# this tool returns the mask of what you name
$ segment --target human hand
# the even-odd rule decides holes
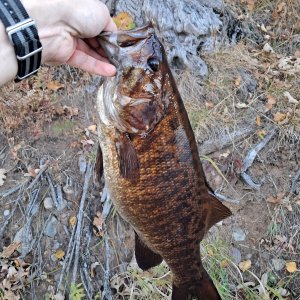
[[[108,63],[107,59],[101,55],[100,47],[95,38],[101,31],[112,31],[116,30],[116,26],[113,22],[105,5],[98,0],[46,0],[42,1],[38,0],[21,0],[30,17],[35,20],[41,42],[43,47],[42,58],[42,62],[54,65],[67,63],[68,64],[82,69],[89,72],[104,76],[113,76],[116,71],[115,67]]]

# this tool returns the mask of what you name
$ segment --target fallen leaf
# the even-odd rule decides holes
[[[229,266],[229,264],[228,260],[225,259],[221,261],[221,264],[220,264],[222,268],[225,268]]]
[[[267,202],[270,203],[277,204],[281,204],[284,198],[285,193],[281,192],[277,194],[276,197],[271,196],[266,199]]]
[[[97,129],[97,125],[90,125],[89,127],[88,125],[88,130],[94,133],[95,133]]]
[[[286,269],[289,273],[293,273],[297,271],[297,267],[296,262],[290,262],[286,263]]]
[[[280,112],[278,112],[274,114],[274,121],[278,123],[283,122],[281,121],[285,120],[286,116],[287,115]]]
[[[21,246],[21,242],[14,242],[11,244],[3,250],[3,251],[0,255],[0,257],[7,258],[8,258]]]
[[[55,253],[55,257],[59,260],[60,260],[65,256],[65,252],[61,249],[57,250]]]
[[[257,133],[258,137],[261,139],[263,139],[266,135],[266,131],[264,130],[259,130]]]
[[[56,91],[62,88],[64,88],[65,85],[57,81],[52,81],[47,84],[47,89],[52,91]]]
[[[286,3],[284,2],[282,2],[278,4],[276,8],[276,12],[279,13],[281,13],[284,9],[286,7]]]
[[[64,105],[66,106],[63,106],[64,111],[66,115],[70,117],[70,118],[74,116],[78,116],[79,112],[79,109],[76,107],[71,107]]]
[[[241,79],[242,81],[241,76],[238,76],[235,81],[235,86],[238,87],[241,85]]]
[[[255,7],[256,0],[246,0],[248,10],[251,11],[253,11]]]
[[[239,268],[244,272],[249,269],[250,269],[252,264],[251,261],[252,260],[245,260],[247,261],[243,261],[239,263]]]
[[[93,224],[93,231],[96,236],[102,237],[104,233],[103,230],[103,226],[104,220],[101,213],[99,212],[97,212],[92,224]]]
[[[69,223],[72,228],[73,227],[75,226],[76,220],[76,216],[72,216],[71,218],[70,216]]]
[[[259,115],[256,117],[256,122],[257,126],[261,126],[261,119]]]
[[[205,107],[209,109],[213,108],[214,107],[214,103],[209,101],[206,101],[205,103]]]
[[[120,12],[117,16],[113,17],[113,21],[114,21],[118,29],[123,30],[127,30],[134,29],[136,26],[132,17],[126,12]]]
[[[6,175],[4,175],[8,172],[4,169],[0,169],[0,185],[1,187],[4,183],[5,178],[6,180]]]
[[[265,106],[268,110],[272,109],[273,105],[276,104],[276,100],[275,97],[269,94],[267,96],[267,104]]]

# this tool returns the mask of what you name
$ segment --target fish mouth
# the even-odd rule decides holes
[[[114,65],[118,69],[120,65],[119,59],[120,55],[120,49],[128,47],[135,44],[140,41],[146,39],[155,33],[154,28],[151,22],[141,27],[129,30],[119,30],[112,32],[104,32],[100,34],[97,38],[100,45],[104,51],[110,63]]]

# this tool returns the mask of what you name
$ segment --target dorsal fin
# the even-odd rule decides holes
[[[224,219],[232,215],[232,213],[229,208],[224,205],[214,196],[210,194],[205,195],[205,199],[209,208],[206,220],[206,231],[207,231],[214,225]]]

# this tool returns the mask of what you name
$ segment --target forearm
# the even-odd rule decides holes
[[[13,79],[14,79],[17,73],[17,62],[16,57],[13,46],[10,43],[4,27],[4,26],[0,20],[0,86]]]

